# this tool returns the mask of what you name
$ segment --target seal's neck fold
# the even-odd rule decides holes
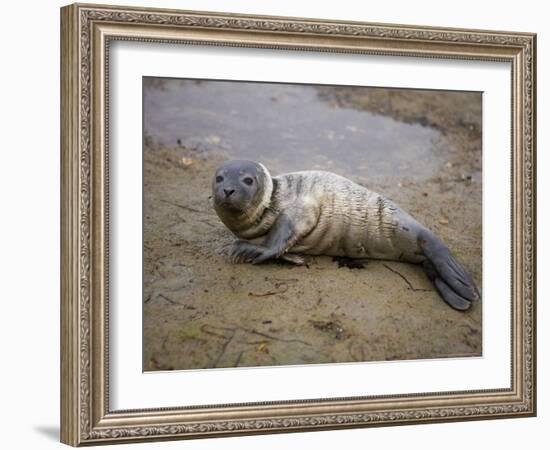
[[[273,191],[273,183],[271,175],[267,169],[262,163],[258,163],[260,167],[263,172],[263,177],[264,185],[263,194],[258,205],[257,210],[262,210],[258,212],[260,217],[263,212],[270,204]]]
[[[263,190],[262,194],[253,205],[255,206],[240,219],[244,229],[255,227],[261,219],[266,209],[270,206],[273,189],[273,182],[270,174],[266,167],[262,164],[258,163],[262,171]]]

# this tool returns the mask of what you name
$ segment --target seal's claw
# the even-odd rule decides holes
[[[239,240],[234,243],[230,253],[230,261],[236,264],[240,263],[253,262],[258,258],[262,256],[267,250],[262,247],[243,240]]]
[[[275,255],[267,249],[263,249],[263,251],[255,257],[252,261],[253,264],[259,264],[268,260],[269,259],[273,258]]]
[[[237,264],[245,262],[245,256],[244,252],[245,252],[247,248],[248,242],[239,240],[234,243],[231,248],[229,256],[230,256],[230,263]]]

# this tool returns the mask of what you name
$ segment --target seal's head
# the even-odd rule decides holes
[[[270,203],[273,186],[270,174],[262,164],[245,160],[230,160],[221,165],[216,171],[212,183],[214,207],[221,220],[231,229],[235,229],[252,224],[256,219],[260,217],[263,211]]]

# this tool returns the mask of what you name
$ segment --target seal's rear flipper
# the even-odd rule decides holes
[[[448,304],[453,308],[462,311],[468,310],[471,306],[471,302],[458,295],[440,278],[435,278],[434,283],[437,290],[446,303]]]
[[[464,268],[452,255],[450,251],[444,243],[436,236],[428,230],[424,230],[419,233],[418,241],[419,245],[427,259],[424,267],[428,276],[434,283],[438,291],[445,301],[451,306],[456,309],[465,310],[469,308],[471,302],[479,298],[479,293],[475,284],[471,276]]]
[[[426,260],[423,265],[425,271],[428,277],[434,284],[438,292],[445,302],[455,309],[462,311],[469,309],[471,305],[471,302],[458,295],[442,280],[430,261],[431,260]]]

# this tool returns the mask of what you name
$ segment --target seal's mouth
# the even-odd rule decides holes
[[[241,212],[245,209],[240,205],[238,205],[233,202],[229,199],[222,199],[217,202],[218,207],[228,210],[232,212]]]

